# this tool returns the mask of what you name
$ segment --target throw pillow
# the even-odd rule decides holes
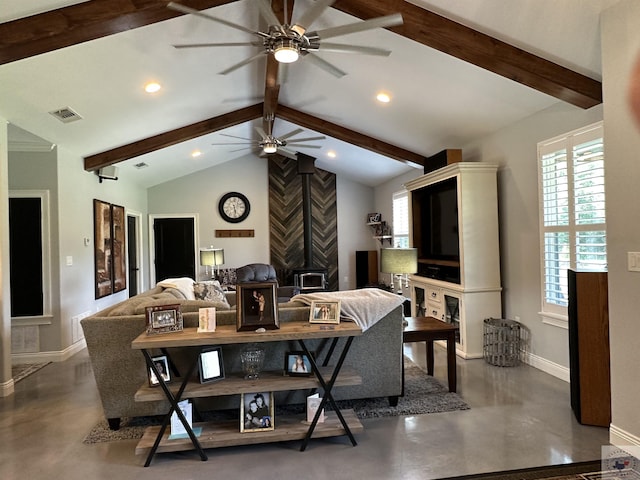
[[[196,282],[193,286],[195,298],[200,300],[204,300],[212,302],[219,302],[225,304],[227,308],[231,308],[227,300],[225,293],[220,286],[219,282],[215,281],[208,281],[206,282]]]

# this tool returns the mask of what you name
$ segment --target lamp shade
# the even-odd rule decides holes
[[[380,250],[381,272],[385,273],[400,274],[412,274],[417,272],[418,268],[417,261],[418,257],[416,248],[383,248]]]
[[[200,249],[200,265],[207,266],[218,266],[224,264],[224,249]]]

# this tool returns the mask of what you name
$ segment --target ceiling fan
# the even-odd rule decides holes
[[[313,31],[307,29],[337,0],[318,0],[292,25],[286,17],[288,10],[285,0],[285,22],[281,23],[271,7],[269,0],[255,0],[262,17],[269,27],[264,31],[258,30],[254,31],[249,28],[174,2],[167,3],[168,8],[185,13],[196,15],[258,37],[258,41],[246,42],[209,43],[173,45],[176,48],[224,47],[239,46],[251,46],[262,47],[260,52],[220,72],[220,74],[227,74],[264,56],[272,53],[279,63],[291,63],[303,57],[336,77],[342,77],[347,73],[314,54],[319,51],[366,54],[370,55],[387,56],[392,52],[377,47],[342,44],[324,42],[325,39],[367,30],[401,25],[403,21],[401,14],[394,14],[334,27]]]
[[[284,147],[321,148],[321,145],[310,145],[305,142],[327,139],[325,136],[318,136],[299,138],[291,138],[303,132],[303,129],[297,128],[285,134],[278,137],[271,134],[267,134],[265,130],[259,127],[254,127],[260,138],[257,140],[226,134],[220,134],[224,136],[244,140],[244,142],[216,143],[211,145],[250,145],[245,148],[261,149],[263,154],[269,154],[278,153],[286,157],[296,159],[296,153],[284,148]]]

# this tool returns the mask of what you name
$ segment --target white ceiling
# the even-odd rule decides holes
[[[0,116],[19,127],[82,157],[91,155],[261,102],[264,91],[265,63],[263,59],[223,76],[220,71],[256,53],[256,49],[241,47],[177,50],[171,45],[179,43],[245,41],[254,39],[244,33],[201,18],[188,15],[0,66]],[[320,55],[349,74],[339,80],[303,59],[282,71],[279,103],[427,157],[446,148],[457,148],[546,108],[559,100],[390,32],[379,29],[335,38],[331,41],[388,48],[393,52],[388,58],[328,52]],[[597,80],[601,80],[599,13],[619,0],[418,0],[411,2]],[[232,140],[220,133],[254,138],[253,126],[260,123],[250,122],[122,162],[118,174],[147,187],[249,154],[250,150],[235,151],[239,146],[211,146]],[[299,149],[317,158],[318,166],[372,186],[416,168],[328,137],[318,149]],[[54,0],[2,0],[1,22],[81,2]],[[254,29],[259,27],[258,10],[250,0],[243,0],[211,9],[207,13]],[[312,26],[316,29],[359,21],[331,8]],[[84,118],[64,125],[47,112],[69,106]],[[298,127],[276,117],[274,132],[278,136]],[[153,79],[164,86],[160,92],[151,96],[143,91],[143,85]],[[373,97],[381,89],[392,95],[391,104],[379,104]],[[310,0],[296,0],[293,19],[309,7]],[[189,155],[196,148],[204,153],[195,160]],[[144,161],[149,167],[137,170],[133,165]],[[306,130],[301,136],[314,136],[319,133]],[[326,157],[329,150],[336,151],[336,159]]]

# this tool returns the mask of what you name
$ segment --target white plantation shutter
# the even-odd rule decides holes
[[[567,269],[606,271],[606,235],[603,134],[602,124],[598,123],[555,139],[538,144],[541,232],[542,254],[543,312],[565,314],[568,301]]]
[[[401,192],[393,193],[393,247],[409,248],[409,220],[408,197],[408,192],[405,191]]]

